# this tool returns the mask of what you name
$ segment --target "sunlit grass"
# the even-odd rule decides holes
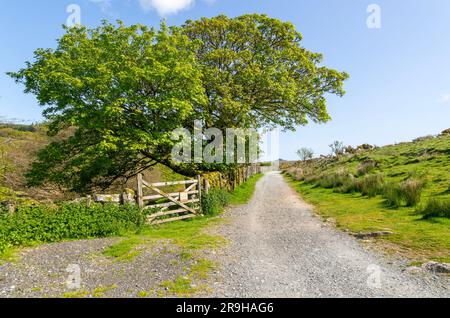
[[[368,198],[358,194],[343,194],[335,193],[330,189],[319,188],[302,182],[298,182],[291,179],[290,183],[306,201],[314,205],[318,213],[326,218],[336,219],[337,227],[341,229],[347,229],[353,232],[391,231],[395,234],[379,238],[392,244],[387,245],[389,252],[398,252],[412,258],[440,260],[450,260],[450,219],[438,218],[430,220],[425,220],[415,212],[415,208],[406,208],[392,209],[387,207],[384,199],[378,196],[374,198]]]

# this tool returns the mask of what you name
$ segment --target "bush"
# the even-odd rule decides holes
[[[403,201],[403,197],[401,189],[399,184],[397,183],[388,183],[384,185],[383,190],[383,196],[386,200],[386,202],[389,206],[397,208],[401,206]]]
[[[358,192],[358,190],[357,183],[353,177],[349,177],[348,180],[344,181],[344,183],[339,187],[335,190],[335,192],[340,193],[353,193]]]
[[[404,181],[400,185],[400,187],[402,194],[407,206],[415,206],[420,202],[424,185],[425,184],[421,181],[416,179],[412,179]]]
[[[357,173],[356,171],[357,176],[363,176],[368,174],[373,171],[377,167],[377,163],[373,161],[367,161],[365,162],[360,164],[357,168]]]
[[[202,210],[204,215],[213,216],[217,215],[223,212],[224,208],[229,204],[230,195],[227,191],[219,189],[211,189],[208,194],[202,194]]]
[[[353,176],[346,171],[347,170],[343,170],[338,172],[328,174],[324,174],[315,180],[316,185],[325,188],[331,189],[340,187],[344,185],[345,184],[347,184],[353,180]]]
[[[429,219],[437,217],[446,218],[450,218],[450,200],[440,200],[433,198],[428,201],[427,204],[418,209],[417,212],[418,214],[423,215],[423,219]]]
[[[47,243],[60,241],[68,239],[83,239],[99,237],[107,237],[120,235],[129,230],[137,230],[144,222],[144,215],[137,207],[131,206],[106,205],[104,206],[95,204],[90,209],[81,204],[67,204],[57,208],[51,208],[44,206],[22,206],[13,214],[9,214],[5,211],[0,212],[0,253],[4,251],[7,247],[20,246],[26,246],[35,243]]]
[[[366,176],[362,179],[357,181],[356,187],[361,194],[370,197],[374,197],[377,195],[382,193],[384,182],[383,176],[380,174],[374,174],[372,175],[368,175]]]
[[[415,179],[409,179],[399,184],[395,183],[391,183],[387,184],[383,187],[383,196],[386,200],[386,203],[391,206],[398,208],[404,204],[407,206],[416,206],[420,202],[424,185],[422,181]]]

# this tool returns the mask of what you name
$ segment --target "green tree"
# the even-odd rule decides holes
[[[207,97],[208,103],[197,108],[197,112],[203,114],[206,126],[221,128],[236,127],[255,128],[280,126],[293,131],[298,125],[306,125],[310,119],[315,122],[327,122],[330,118],[327,111],[325,95],[329,93],[342,96],[344,92],[342,86],[348,75],[319,65],[322,60],[322,55],[308,51],[301,46],[302,36],[291,23],[287,23],[262,15],[253,14],[232,18],[221,15],[213,18],[205,18],[195,21],[187,21],[183,27],[191,40],[200,40],[201,44],[196,51],[197,59],[201,66],[203,83]]]
[[[49,131],[52,136],[70,127],[76,127],[75,132],[68,139],[53,143],[40,152],[39,157],[28,175],[30,185],[38,185],[46,181],[56,182],[79,192],[86,191],[97,185],[104,188],[119,178],[128,178],[160,161],[165,160],[172,147],[171,132],[193,116],[194,106],[204,103],[204,92],[194,53],[194,44],[177,28],[168,28],[163,23],[159,32],[141,25],[126,27],[121,23],[117,26],[104,22],[102,26],[91,30],[84,27],[66,28],[66,33],[59,41],[56,49],[38,49],[35,53],[35,61],[16,73],[8,74],[25,85],[25,92],[35,94],[39,102],[44,108],[43,114],[50,122]]]
[[[310,52],[301,46],[301,36],[292,25],[263,15],[246,15],[235,18],[219,17],[187,22],[182,28],[168,27],[163,23],[159,31],[138,25],[128,27],[119,22],[118,26],[105,22],[98,28],[75,27],[66,30],[55,49],[38,49],[35,53],[35,61],[27,63],[26,67],[10,75],[25,86],[25,92],[35,94],[49,123],[49,133],[55,135],[70,127],[75,131],[69,138],[53,143],[41,151],[28,176],[29,185],[38,185],[48,181],[57,183],[82,193],[96,186],[105,188],[116,180],[129,178],[157,163],[162,163],[182,173],[192,174],[201,169],[227,169],[221,164],[174,165],[170,156],[174,142],[170,137],[174,128],[186,128],[192,132],[194,120],[201,120],[206,128],[270,128],[276,126],[294,130],[297,125],[306,125],[308,121],[325,122],[330,119],[326,107],[326,94],[344,95],[342,84],[348,75],[319,65],[322,59],[320,54]]]

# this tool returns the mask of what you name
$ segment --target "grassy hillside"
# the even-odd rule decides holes
[[[30,188],[26,187],[25,173],[35,159],[38,151],[51,142],[59,139],[66,138],[72,133],[68,130],[55,137],[48,137],[45,125],[24,125],[0,123],[0,202],[10,201],[11,202],[24,203],[37,201],[42,202],[71,200],[79,195],[65,191],[53,185],[47,185],[40,188]],[[144,179],[152,182],[185,180],[185,177],[174,172],[170,169],[161,165],[159,165],[144,172]],[[118,192],[118,188],[124,185],[115,185],[105,192],[115,193]],[[123,187],[136,188],[135,180],[131,180]]]
[[[380,237],[377,241],[386,251],[421,261],[432,259],[441,261],[450,262],[450,220],[449,216],[450,198],[450,135],[446,134],[436,137],[420,138],[414,142],[404,143],[363,151],[350,155],[344,155],[339,158],[324,158],[285,167],[292,184],[304,199],[315,205],[319,213],[325,217],[335,219],[338,227],[356,233],[365,232],[388,231],[394,234]],[[425,214],[432,209],[440,211],[439,213]]]

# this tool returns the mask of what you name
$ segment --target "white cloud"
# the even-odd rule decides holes
[[[195,0],[138,0],[142,8],[147,11],[151,9],[155,9],[159,15],[164,16],[177,13],[179,11],[187,9],[191,7],[195,4]]]
[[[438,99],[438,103],[443,103],[441,104],[448,103],[450,102],[450,94],[444,94]]]
[[[98,5],[101,9],[103,12],[107,12],[111,7],[112,3],[110,2],[113,0],[88,0],[91,2]]]

